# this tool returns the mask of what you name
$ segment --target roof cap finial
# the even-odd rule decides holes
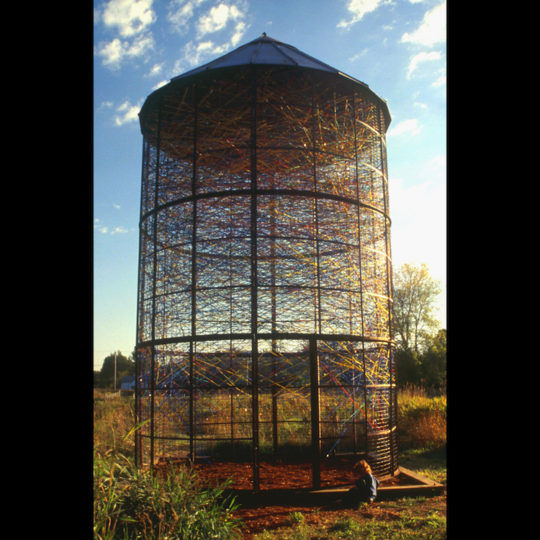
[[[267,37],[267,36],[266,32],[263,32],[262,35],[262,37]]]

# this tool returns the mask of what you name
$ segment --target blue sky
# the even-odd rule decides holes
[[[104,357],[117,350],[129,356],[135,345],[138,239],[142,150],[142,140],[137,115],[146,97],[173,77],[212,60],[266,33],[270,37],[289,44],[363,82],[388,103],[392,120],[387,136],[392,254],[394,269],[405,263],[426,264],[434,278],[440,280],[443,290],[439,300],[441,326],[446,326],[446,1],[432,0],[95,0],[94,8],[94,369],[100,369]]]

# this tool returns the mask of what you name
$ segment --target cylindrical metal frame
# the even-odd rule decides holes
[[[137,465],[153,467],[160,457],[188,457],[195,461],[241,456],[253,464],[253,489],[263,487],[260,458],[306,453],[312,464],[313,487],[321,484],[321,461],[328,455],[346,452],[366,456],[376,474],[392,474],[397,470],[395,350],[391,333],[391,268],[385,133],[390,119],[385,104],[370,89],[345,76],[299,67],[249,65],[213,70],[174,80],[149,96],[140,114],[143,145],[136,361]]]

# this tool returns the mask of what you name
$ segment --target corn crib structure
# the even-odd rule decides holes
[[[364,84],[284,44],[264,35],[211,64],[175,78],[149,96],[139,114],[143,141],[136,361],[136,463],[152,468],[159,459],[187,457],[195,462],[234,460],[250,463],[253,490],[264,489],[260,463],[267,459],[286,463],[304,459],[311,464],[312,486],[317,489],[325,477],[320,463],[342,454],[366,457],[377,475],[393,474],[398,469],[394,345],[391,334],[391,257],[385,134],[391,119],[386,104]]]

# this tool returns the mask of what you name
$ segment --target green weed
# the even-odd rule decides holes
[[[337,533],[339,538],[358,538],[359,532],[360,534],[361,524],[352,518],[347,516],[348,517],[341,518],[328,528],[329,533]]]
[[[289,515],[289,520],[291,524],[300,524],[305,522],[305,518],[303,514],[300,512],[295,512],[297,511],[293,512]]]
[[[222,496],[225,485],[210,489],[201,489],[193,472],[189,469],[170,470],[164,479],[152,475],[149,471],[136,469],[126,460],[122,462],[111,456],[96,455],[94,461],[94,540],[109,540],[114,538],[152,540],[179,540],[188,538],[193,540],[224,539],[239,537],[240,521],[231,515],[237,508],[233,499]]]

